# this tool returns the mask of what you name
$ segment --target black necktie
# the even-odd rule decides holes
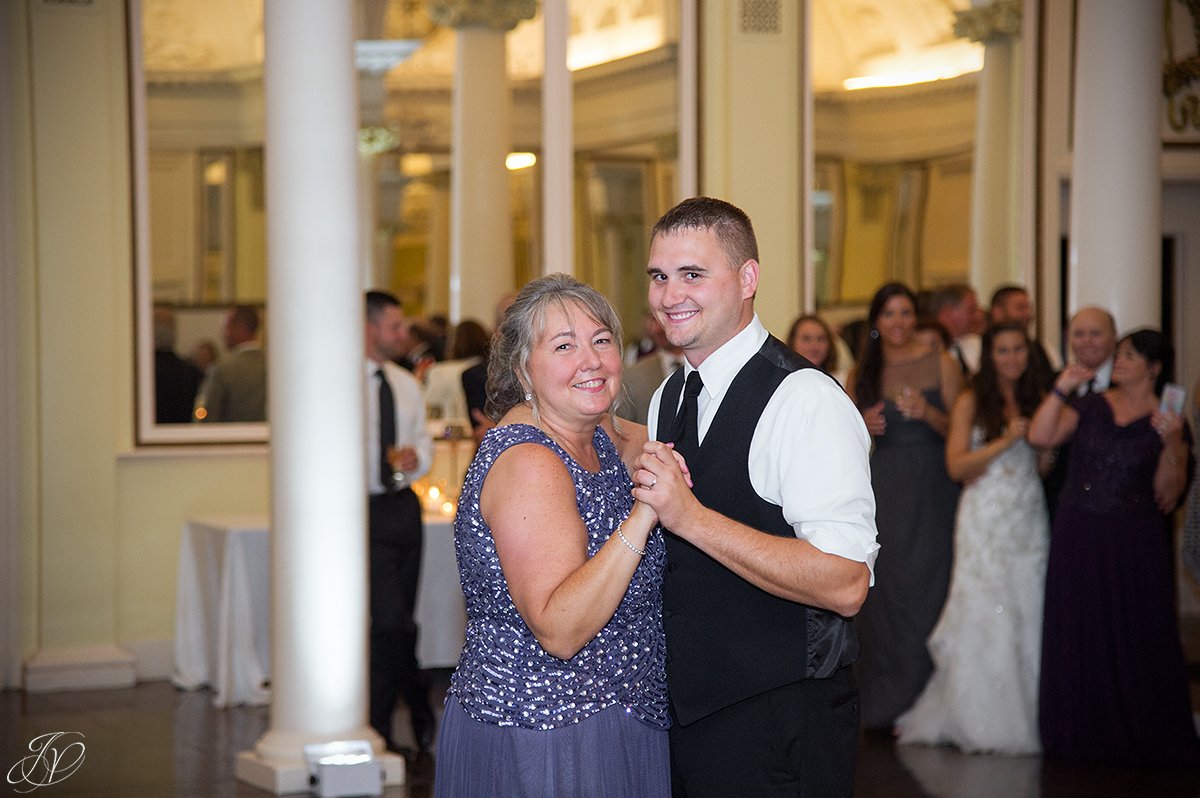
[[[1096,390],[1096,381],[1094,377],[1087,381],[1084,391],[1084,395],[1088,395],[1094,393]]]
[[[374,372],[379,379],[378,397],[379,411],[380,463],[380,477],[385,491],[390,491],[392,487],[393,470],[388,458],[388,454],[396,442],[396,428],[394,395],[382,368]]]
[[[952,345],[953,353],[957,361],[964,376],[970,376],[970,371],[960,346],[956,343]]]
[[[681,405],[678,410],[672,426],[669,440],[675,442],[675,449],[681,452],[686,457],[698,449],[698,407],[697,398],[703,386],[698,370],[693,370],[688,376],[685,386]]]

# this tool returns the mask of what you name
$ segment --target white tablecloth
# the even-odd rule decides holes
[[[261,517],[218,517],[192,520],[185,524],[181,542],[177,588],[174,683],[186,690],[211,685],[214,705],[263,704],[270,702],[269,677],[270,638],[268,525],[265,518]],[[416,612],[420,633],[417,657],[422,668],[451,667],[456,665],[465,634],[465,611],[454,552],[452,520],[444,517],[427,517]]]

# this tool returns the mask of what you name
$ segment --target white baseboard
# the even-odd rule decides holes
[[[149,640],[125,641],[121,643],[122,648],[130,652],[135,657],[136,677],[138,681],[159,681],[171,679],[174,668],[174,640]]]
[[[96,689],[124,688],[133,686],[137,680],[137,665],[131,653],[113,644],[41,649],[26,662],[24,668],[24,689],[28,692],[49,692]]]

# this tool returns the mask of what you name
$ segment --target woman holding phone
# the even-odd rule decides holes
[[[1189,703],[1188,682],[1177,622],[1169,517],[1184,494],[1191,436],[1181,415],[1160,409],[1160,395],[1173,373],[1174,351],[1169,339],[1159,331],[1144,328],[1118,341],[1111,386],[1106,392],[1075,396],[1075,390],[1093,375],[1077,363],[1063,370],[1033,417],[1028,436],[1033,446],[1054,447],[1071,440],[1067,476],[1054,519],[1046,581],[1039,717],[1043,749],[1047,756],[1128,764],[1196,764],[1200,751]]]

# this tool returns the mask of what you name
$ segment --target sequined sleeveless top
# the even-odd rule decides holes
[[[561,660],[543,650],[513,604],[490,530],[480,513],[480,491],[494,460],[511,446],[532,442],[549,448],[562,460],[574,481],[578,509],[588,532],[587,554],[593,557],[632,508],[631,480],[610,438],[598,427],[592,440],[600,462],[599,472],[589,472],[537,427],[514,423],[489,430],[465,476],[455,526],[455,548],[467,614],[466,641],[449,688],[464,709],[474,719],[498,725],[547,730],[575,723],[617,704],[644,723],[659,728],[668,728],[664,635],[661,620],[661,586],[666,557],[661,529],[656,529],[649,538],[644,555],[617,610],[601,631],[570,660]]]

